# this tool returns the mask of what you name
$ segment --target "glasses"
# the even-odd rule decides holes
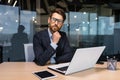
[[[64,21],[53,17],[52,16],[51,21],[55,23],[57,20],[58,24],[62,24],[63,22]]]

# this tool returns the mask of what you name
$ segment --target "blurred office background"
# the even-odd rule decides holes
[[[24,48],[23,44],[26,43],[32,43],[33,37],[33,35],[37,32],[46,28],[47,28],[47,21],[48,15],[50,11],[51,10],[57,7],[57,8],[61,8],[65,10],[67,18],[62,29],[61,30],[66,32],[67,35],[69,39],[71,46],[76,49],[77,48],[93,47],[97,46],[101,46],[105,45],[107,47],[106,48],[101,57],[100,60],[105,60],[105,56],[108,55],[112,56],[115,55],[119,60],[120,58],[120,9],[120,0],[0,0],[0,41],[1,51],[3,55],[3,61],[24,61],[24,56],[20,58],[19,56],[21,56],[18,54],[24,54]],[[19,24],[24,26],[24,31],[23,33],[27,34],[28,41],[24,42],[25,38],[19,37],[18,39],[17,37],[15,41],[11,41],[14,39],[12,39],[15,33],[18,33],[18,28]],[[13,50],[13,43],[11,42],[15,42],[16,40],[16,45]],[[22,44],[22,46],[17,46],[17,42],[18,43]],[[19,34],[18,36],[22,36],[22,33],[21,35]]]

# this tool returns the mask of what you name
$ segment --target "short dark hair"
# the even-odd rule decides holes
[[[63,18],[63,22],[64,22],[66,18],[66,14],[65,14],[64,10],[61,9],[61,8],[57,8],[53,10],[50,12],[50,17],[52,17],[53,13],[57,13],[61,15]]]

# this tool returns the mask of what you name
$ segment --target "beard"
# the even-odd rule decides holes
[[[57,25],[53,25],[52,27],[51,25],[51,29],[53,33],[60,30],[60,29]]]

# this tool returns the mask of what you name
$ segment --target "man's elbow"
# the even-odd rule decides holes
[[[39,61],[35,60],[34,62],[38,65],[42,66],[46,65],[46,63],[42,61]]]

